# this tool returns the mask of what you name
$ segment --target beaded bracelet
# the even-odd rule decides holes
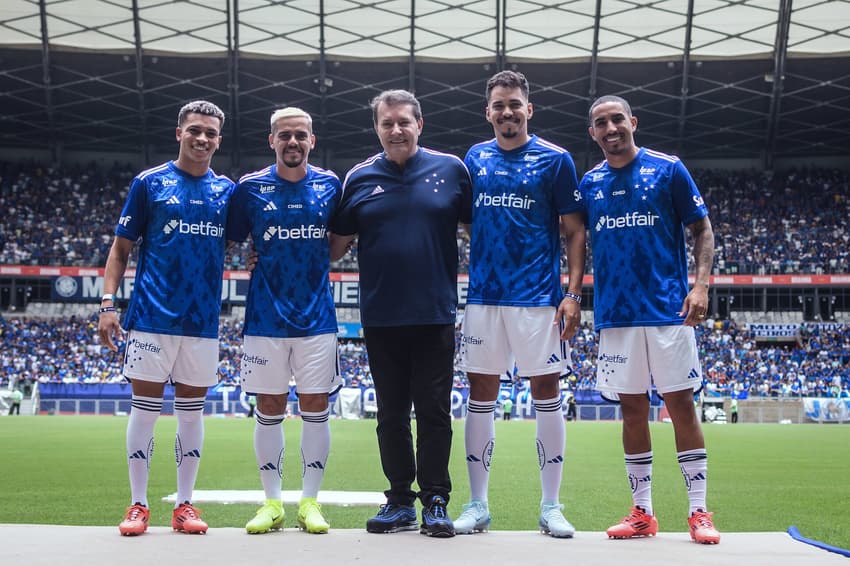
[[[117,308],[113,306],[109,306],[105,307],[101,307],[98,311],[102,314],[108,312],[117,312]]]

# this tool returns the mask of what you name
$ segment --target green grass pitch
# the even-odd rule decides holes
[[[846,518],[850,492],[850,425],[736,425],[704,427],[709,457],[708,503],[720,531],[784,531],[793,523],[806,536],[843,548],[850,548],[850,532]],[[124,442],[126,417],[46,416],[34,418],[0,418],[0,479],[0,523],[34,523],[79,525],[118,525],[129,498]],[[566,515],[580,531],[603,531],[628,511],[631,501],[623,464],[619,422],[571,422],[567,424],[567,447],[561,496]],[[536,530],[540,494],[533,421],[496,421],[497,438],[490,481],[490,502],[494,530]],[[196,488],[261,490],[253,452],[253,420],[207,418],[205,449]],[[386,488],[378,457],[373,420],[332,421],[332,445],[323,490],[381,491]],[[686,531],[687,497],[676,460],[671,425],[653,424],[654,454],[653,500],[661,531]],[[149,488],[153,525],[169,525],[170,506],[160,499],[176,490],[173,440],[176,422],[172,416],[158,420]],[[463,448],[463,421],[456,421],[450,473],[454,484],[449,514],[456,516],[469,495]],[[283,489],[300,489],[300,421],[295,418],[284,423],[287,444]],[[200,505],[211,527],[243,527],[256,508],[252,505]],[[375,508],[327,506],[323,507],[333,528],[362,528]],[[287,508],[286,526],[294,526],[295,507]]]

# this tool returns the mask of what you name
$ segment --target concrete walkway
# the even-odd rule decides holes
[[[500,531],[442,539],[430,539],[414,531],[384,535],[369,534],[362,530],[332,530],[328,535],[311,535],[292,529],[260,535],[248,535],[240,528],[213,528],[205,535],[187,535],[173,532],[165,527],[153,527],[143,536],[121,538],[116,527],[83,527],[40,525],[0,525],[0,565],[54,566],[58,564],[143,566],[280,564],[308,566],[326,565],[389,566],[413,565],[432,566],[516,565],[591,566],[602,565],[700,566],[735,565],[758,566],[850,565],[850,559],[794,540],[787,533],[722,533],[721,545],[705,546],[692,543],[686,533],[664,533],[652,539],[610,540],[601,532],[580,532],[572,539],[556,539],[531,531]]]

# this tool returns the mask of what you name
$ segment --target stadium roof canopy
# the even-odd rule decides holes
[[[471,144],[493,135],[483,116],[485,79],[501,68],[517,68],[529,77],[536,112],[531,129],[590,161],[599,157],[586,132],[588,102],[601,94],[619,94],[630,101],[641,123],[637,142],[690,159],[756,159],[769,168],[790,157],[850,156],[850,0],[322,0],[3,0],[0,10],[0,147],[50,149],[55,159],[69,151],[137,153],[146,161],[154,154],[175,152],[173,130],[178,107],[189,100],[206,97],[228,112],[224,149],[236,169],[252,159],[268,162],[268,117],[277,106],[296,105],[312,113],[319,144],[316,162],[340,168],[379,150],[367,104],[371,97],[388,87],[415,90],[425,113],[424,145],[462,155]]]

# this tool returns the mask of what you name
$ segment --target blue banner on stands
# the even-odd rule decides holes
[[[43,400],[130,400],[132,395],[131,385],[127,383],[105,383],[101,384],[69,383],[44,383],[39,385],[39,393]],[[206,400],[208,404],[212,402],[218,403],[217,412],[226,414],[239,413],[247,413],[249,409],[246,396],[238,385],[221,383],[209,389]],[[534,411],[530,388],[526,379],[517,384],[503,383],[500,390],[497,411],[501,411],[501,402],[508,397],[513,401],[513,415],[518,418],[534,418]],[[451,409],[454,418],[463,418],[465,405],[468,395],[468,387],[453,388],[451,396]],[[580,390],[575,393],[578,409],[581,410],[581,405],[607,405],[596,390]],[[375,390],[371,387],[360,384],[361,407],[375,406]],[[297,395],[294,387],[290,387],[289,399],[294,405],[293,409],[297,415]],[[174,395],[173,387],[165,387],[165,401],[173,400]],[[81,405],[81,412],[94,412],[94,403]],[[564,409],[566,413],[566,399],[570,392],[563,391]],[[612,419],[616,407],[610,404]],[[653,404],[658,404],[657,396],[653,395]],[[121,403],[121,410],[125,410],[126,403]],[[335,399],[335,395],[331,397],[332,404]]]

